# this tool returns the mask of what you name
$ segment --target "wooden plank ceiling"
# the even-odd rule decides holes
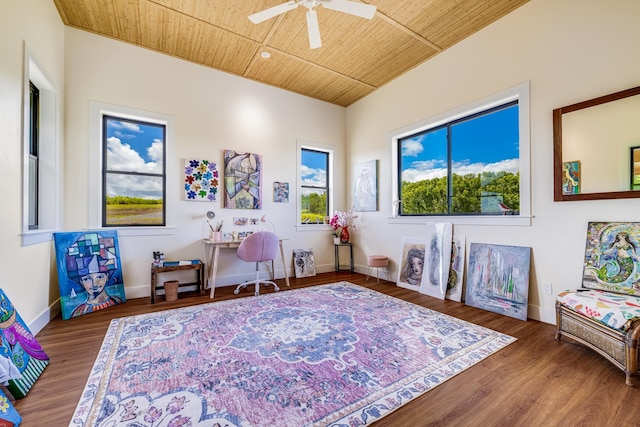
[[[366,0],[367,4],[378,6],[374,19],[368,20],[321,7],[316,7],[322,40],[322,48],[309,49],[305,13],[307,9],[302,6],[256,25],[247,18],[251,14],[279,4],[286,0],[53,0],[65,25],[119,40],[341,106],[349,105],[517,8],[529,0]],[[271,56],[267,60],[260,55],[267,51]]]

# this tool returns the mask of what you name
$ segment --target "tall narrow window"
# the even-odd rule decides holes
[[[29,128],[29,153],[28,166],[29,170],[28,197],[28,229],[34,230],[39,228],[38,213],[39,187],[39,132],[40,90],[30,81]]]
[[[326,151],[307,148],[301,148],[300,176],[300,220],[301,224],[323,224],[325,217],[329,216],[330,162],[330,152]]]
[[[166,124],[145,121],[107,115],[103,115],[102,120],[103,137],[102,142],[103,154],[102,195],[102,227],[116,226],[166,226]]]
[[[516,100],[455,119],[398,139],[399,179],[398,193],[400,201],[399,215],[447,215],[520,214],[519,107]]]

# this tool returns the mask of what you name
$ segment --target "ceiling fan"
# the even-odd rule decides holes
[[[376,11],[376,6],[371,5],[348,0],[291,0],[286,2],[253,14],[248,17],[255,25],[276,16],[294,9],[299,6],[303,6],[307,8],[306,16],[310,47],[312,49],[321,47],[321,39],[317,15],[314,9],[316,6],[321,5],[328,9],[337,11],[368,19],[372,19]]]

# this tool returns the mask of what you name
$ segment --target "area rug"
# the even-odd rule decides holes
[[[348,282],[329,284],[116,319],[111,322],[94,366],[70,424],[74,426],[186,427],[191,426],[354,426],[370,424],[513,342],[514,338]]]

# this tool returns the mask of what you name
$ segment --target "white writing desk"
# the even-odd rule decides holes
[[[215,288],[215,281],[217,274],[220,248],[237,249],[241,242],[241,240],[222,241],[217,241],[213,239],[204,239],[206,255],[206,265],[208,270],[207,279],[208,285],[210,288],[210,298],[214,298]],[[285,259],[283,244],[283,239],[279,239],[279,245],[282,265],[283,267],[286,285],[290,286]],[[273,260],[271,262],[271,272],[272,280],[275,280],[275,272]]]

